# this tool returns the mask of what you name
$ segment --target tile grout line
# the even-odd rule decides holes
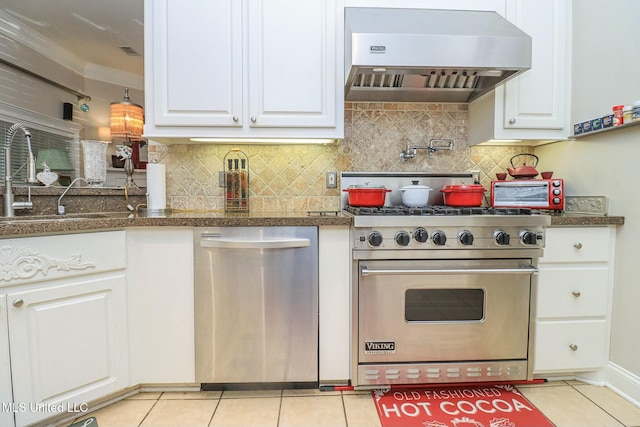
[[[155,400],[155,401],[151,407],[149,409],[138,425],[138,427],[141,427],[144,421],[146,420],[150,413],[157,404],[164,392],[161,392],[157,398],[153,400]]]
[[[348,416],[347,418],[346,410],[346,406],[344,400],[344,394],[341,390],[340,393],[340,394],[343,412],[344,419],[345,423],[345,427],[349,427]]]
[[[280,400],[279,405],[277,418],[276,423],[276,427],[278,427],[280,424],[280,420],[282,408],[283,398],[284,390],[281,390],[280,395]]]
[[[627,427],[625,423],[624,423],[597,403],[597,402],[593,400],[583,393],[572,384],[568,384],[569,386],[592,403],[599,408],[617,422],[621,424],[623,426]]]
[[[209,427],[210,427],[213,421],[213,419],[218,409],[222,399],[222,392],[218,398],[217,397],[217,402],[213,412],[207,425]]]

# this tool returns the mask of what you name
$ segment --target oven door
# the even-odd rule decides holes
[[[528,260],[450,260],[426,261],[404,260],[360,260],[359,264],[358,317],[359,363],[436,362],[527,359],[529,335],[531,276],[536,270]]]

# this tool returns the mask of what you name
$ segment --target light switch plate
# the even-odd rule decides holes
[[[337,171],[327,171],[326,174],[326,188],[337,188]]]

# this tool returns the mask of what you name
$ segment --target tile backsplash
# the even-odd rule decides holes
[[[326,171],[382,171],[463,172],[480,169],[481,182],[487,189],[496,172],[505,172],[514,153],[533,152],[529,146],[467,146],[468,104],[439,103],[345,103],[345,139],[334,145],[151,145],[149,157],[167,165],[167,203],[174,208],[193,210],[209,210],[224,209],[224,191],[219,185],[218,172],[224,169],[223,160],[229,149],[240,148],[249,158],[250,209],[256,210],[338,210],[340,189],[326,189],[325,184]],[[418,150],[418,157],[405,161],[400,160],[400,153],[410,147],[427,145],[431,139],[453,139],[453,150],[430,154],[425,150]]]

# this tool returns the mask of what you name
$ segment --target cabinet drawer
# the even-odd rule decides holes
[[[537,311],[536,318],[569,317],[590,317],[605,316],[607,311],[607,297],[609,268],[605,267],[583,268],[545,268],[541,266],[539,270],[538,282]]]
[[[540,263],[575,262],[605,262],[609,260],[610,252],[610,229],[607,227],[574,227],[570,228],[547,228],[546,243],[544,253],[544,257],[539,260]]]
[[[569,372],[599,369],[604,366],[605,356],[606,320],[589,320],[587,321],[536,321],[536,328],[534,362],[534,373],[556,371],[564,371]]]
[[[126,265],[125,257],[126,253],[125,236],[125,231],[108,231],[102,232],[4,239],[0,239],[0,250],[5,255],[0,263],[3,273],[0,279],[0,287],[47,281],[120,269],[124,269]]]

